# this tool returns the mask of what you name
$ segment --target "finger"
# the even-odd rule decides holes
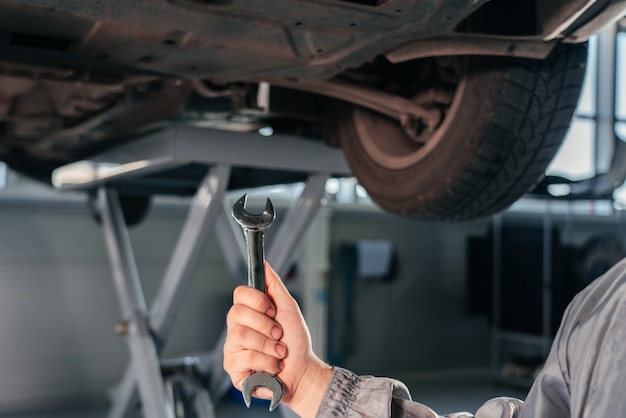
[[[274,320],[268,316],[253,309],[246,305],[240,304],[236,304],[231,307],[227,316],[227,326],[229,329],[241,326],[252,329],[261,334],[274,340],[279,340],[284,335],[281,326]]]
[[[273,395],[271,391],[269,389],[262,387],[258,387],[260,388],[256,388],[252,393],[252,396],[256,398],[263,399],[267,400],[272,399]]]
[[[235,288],[233,295],[233,304],[242,304],[247,306],[272,318],[276,316],[276,309],[268,297],[262,292],[249,286],[242,285]]]
[[[279,373],[284,366],[284,362],[274,357],[252,350],[243,350],[235,353],[225,353],[223,365],[226,372],[231,376],[234,386],[241,390],[241,385],[243,381],[251,371],[263,372],[275,375]]]
[[[244,350],[251,350],[280,359],[285,357],[287,353],[287,349],[284,343],[271,339],[255,330],[241,325],[237,324],[228,328],[226,340],[224,346],[225,353],[237,353]]]

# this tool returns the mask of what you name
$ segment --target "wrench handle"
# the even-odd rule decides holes
[[[264,249],[264,231],[262,230],[244,228],[247,245],[248,269],[248,285],[265,293],[266,291],[266,286],[264,270],[264,262],[265,258]]]

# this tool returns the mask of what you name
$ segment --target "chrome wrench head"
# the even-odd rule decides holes
[[[244,194],[241,198],[236,201],[232,209],[232,217],[245,229],[263,231],[267,229],[275,219],[275,214],[273,206],[270,199],[267,199],[265,208],[261,214],[252,214],[245,209],[247,198],[247,194]]]
[[[250,407],[253,390],[259,387],[264,387],[270,390],[272,394],[272,396],[269,407],[269,411],[273,411],[279,404],[284,394],[284,386],[276,376],[271,375],[264,373],[251,373],[244,381],[242,385],[242,392],[245,403],[247,407]]]

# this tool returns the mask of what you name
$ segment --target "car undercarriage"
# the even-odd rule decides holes
[[[377,203],[393,213],[438,219],[465,219],[487,215],[508,206],[536,183],[562,140],[579,95],[586,58],[585,40],[592,33],[623,14],[626,1],[396,0],[273,1],[251,0],[158,0],[140,2],[74,1],[0,1],[0,158],[15,170],[48,183],[54,169],[175,124],[251,133],[270,126],[274,133],[308,138],[343,148],[353,172]],[[390,183],[407,185],[403,191],[387,192]],[[233,187],[253,185],[244,179]],[[286,180],[279,175],[269,183]]]

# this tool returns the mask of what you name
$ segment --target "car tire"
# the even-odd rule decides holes
[[[543,175],[563,140],[570,124],[582,86],[587,56],[587,44],[559,44],[545,60],[504,57],[452,57],[466,62],[450,105],[442,122],[423,146],[413,140],[396,120],[364,108],[352,105],[343,108],[346,113],[338,115],[335,129],[351,170],[372,199],[385,210],[406,216],[442,220],[467,220],[490,215],[506,208],[532,188]]]

